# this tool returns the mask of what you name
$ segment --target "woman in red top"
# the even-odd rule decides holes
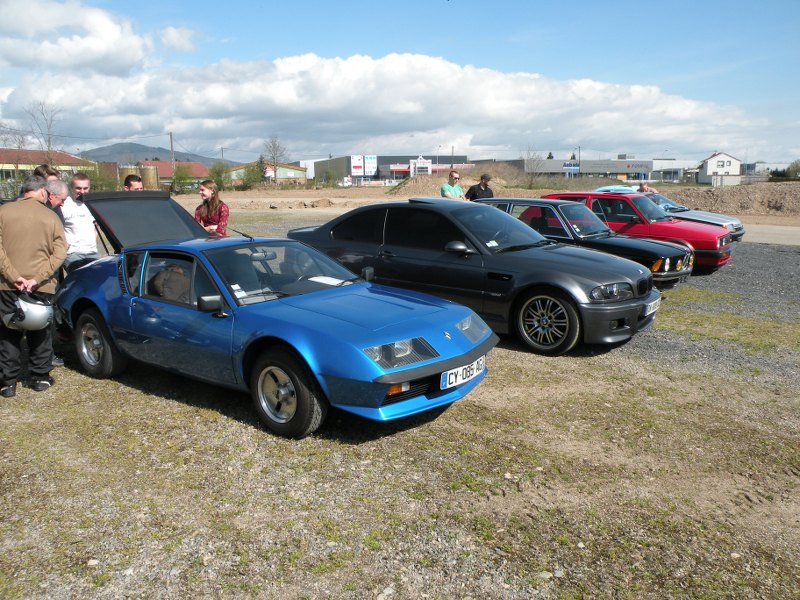
[[[212,180],[206,180],[200,183],[199,191],[202,202],[196,209],[195,214],[195,220],[203,226],[207,232],[221,236],[226,236],[227,227],[229,215],[229,207],[221,200],[216,183]]]

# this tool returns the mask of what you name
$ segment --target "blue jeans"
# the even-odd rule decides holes
[[[78,268],[83,266],[99,258],[97,251],[92,253],[75,253],[67,254],[66,258],[62,266],[67,274]]]

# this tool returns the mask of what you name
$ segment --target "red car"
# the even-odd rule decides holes
[[[584,203],[614,231],[635,237],[643,237],[691,245],[695,252],[695,271],[707,272],[715,270],[727,263],[731,257],[731,236],[728,230],[720,227],[676,219],[668,214],[642,194],[632,193],[588,192],[563,192],[542,196],[545,198],[569,200]]]

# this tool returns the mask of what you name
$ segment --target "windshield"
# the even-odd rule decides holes
[[[333,260],[321,253],[298,242],[282,240],[273,242],[256,242],[242,245],[211,249],[204,252],[219,276],[240,305],[259,303],[282,297],[299,295],[350,284],[358,280],[352,273]]]
[[[647,195],[654,203],[658,204],[661,208],[667,212],[679,212],[689,210],[686,206],[677,203],[662,195],[657,193]]]
[[[525,247],[549,243],[543,236],[521,221],[502,211],[492,206],[470,204],[464,208],[452,212],[453,218],[458,222],[484,245],[490,252],[497,253],[510,248]]]
[[[582,204],[574,203],[561,205],[561,213],[566,219],[575,234],[581,237],[585,237],[602,233],[607,233],[611,231],[588,207]]]
[[[670,217],[657,205],[647,197],[643,195],[631,196],[632,201],[636,207],[649,222],[670,220]]]

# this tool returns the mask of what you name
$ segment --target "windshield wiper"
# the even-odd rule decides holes
[[[349,284],[355,283],[360,281],[363,279],[359,276],[358,276],[342,281],[335,286],[340,287]]]
[[[525,244],[521,244],[504,247],[497,250],[496,253],[502,253],[506,252],[523,250],[525,249],[547,245],[556,244],[557,242],[545,239],[538,242]]]

